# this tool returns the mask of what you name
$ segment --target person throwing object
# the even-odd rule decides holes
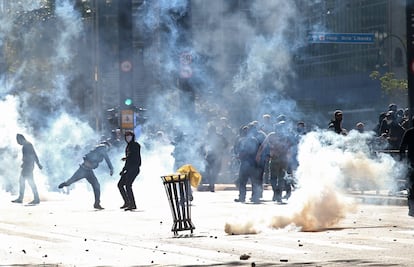
[[[104,158],[110,170],[110,175],[113,176],[113,167],[107,153],[109,149],[110,145],[107,141],[102,142],[89,152],[83,157],[83,162],[77,170],[70,179],[60,184],[58,187],[60,189],[66,186],[69,186],[74,183],[84,178],[91,184],[95,197],[94,208],[100,210],[104,208],[100,204],[100,185],[96,176],[95,175],[93,170],[97,168]]]

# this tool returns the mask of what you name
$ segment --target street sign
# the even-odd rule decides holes
[[[308,42],[311,43],[334,43],[355,44],[373,44],[375,41],[375,37],[374,33],[317,33],[313,32],[309,34],[308,38]]]
[[[183,65],[190,65],[192,61],[192,56],[191,52],[184,52],[180,54],[180,63]]]
[[[134,111],[132,110],[122,110],[121,113],[121,128],[124,129],[133,129],[134,127]]]

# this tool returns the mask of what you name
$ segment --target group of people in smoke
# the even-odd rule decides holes
[[[404,109],[398,109],[396,104],[393,103],[388,106],[388,110],[380,113],[378,122],[374,129],[372,130],[377,141],[381,148],[387,150],[398,150],[404,133],[410,126],[409,112],[408,108]],[[343,112],[340,110],[335,110],[333,119],[330,122],[328,128],[334,131],[338,134],[347,135],[348,131],[342,126]],[[363,122],[359,122],[355,125],[355,129],[362,133],[365,132],[365,126]]]
[[[109,147],[114,144],[119,144],[120,139],[112,137],[110,140],[102,142],[96,146],[83,157],[83,161],[73,175],[67,180],[58,185],[59,190],[66,187],[84,178],[91,184],[94,194],[94,208],[100,210],[104,208],[100,205],[100,185],[98,180],[94,173],[94,168],[95,170],[104,159],[110,171],[110,175],[113,175],[114,169],[108,154]],[[141,146],[135,139],[135,134],[131,131],[125,131],[125,140],[127,144],[125,151],[125,155],[122,159],[125,163],[120,173],[120,179],[118,183],[118,187],[124,203],[120,209],[133,210],[137,209],[132,186],[133,182],[140,172],[141,160]],[[39,204],[40,200],[36,185],[33,178],[34,163],[36,163],[41,170],[42,168],[37,155],[32,144],[21,134],[17,134],[16,138],[18,143],[23,146],[22,150],[23,160],[22,169],[19,182],[19,197],[11,202],[22,203],[23,201],[26,181],[30,185],[35,199],[28,204]]]
[[[306,132],[305,121],[291,122],[283,114],[273,119],[271,114],[264,114],[261,122],[253,121],[241,127],[233,146],[230,138],[216,146],[216,160],[223,162],[223,166],[210,164],[208,163],[206,150],[199,150],[204,153],[206,170],[202,172],[204,183],[209,183],[209,189],[214,193],[214,182],[223,170],[231,165],[222,160],[227,151],[231,150],[238,162],[237,183],[240,195],[234,201],[242,203],[246,202],[247,185],[250,181],[252,188],[252,194],[250,200],[254,203],[261,203],[263,194],[263,183],[272,185],[273,195],[272,200],[281,204],[283,198],[288,199],[295,184],[294,172],[298,165],[297,158],[297,149],[299,141]],[[369,144],[375,150],[398,150],[402,144],[403,135],[409,127],[408,110],[397,109],[396,104],[390,104],[387,110],[380,115],[380,120],[375,128],[371,130],[366,130],[364,122],[358,121],[353,129],[360,133],[370,132],[371,139]],[[333,112],[333,119],[327,124],[327,129],[342,135],[346,135],[350,132],[343,127],[343,113],[340,109]],[[205,143],[209,142],[209,137],[219,135],[222,140],[228,128],[216,124],[218,128],[209,126],[210,129],[205,137]],[[178,160],[180,153],[177,149],[175,155]],[[179,147],[180,142],[175,142],[174,146]],[[209,169],[214,168],[214,175]],[[414,190],[410,190],[413,194],[414,201]]]
[[[269,114],[265,114],[261,125],[255,121],[241,127],[238,140],[234,146],[234,152],[240,162],[239,176],[238,180],[239,196],[235,202],[246,202],[246,185],[249,179],[252,186],[251,202],[260,203],[262,195],[263,183],[270,183],[273,190],[273,196],[272,200],[278,203],[282,203],[282,192],[286,191],[284,197],[288,200],[295,183],[292,175],[297,167],[297,146],[301,137],[306,133],[304,121],[298,121],[294,130],[294,123],[289,123],[284,115],[278,116],[274,122]],[[410,172],[406,186],[408,193],[409,215],[414,217],[414,170],[414,134],[414,128],[410,128],[409,114],[408,109],[398,109],[396,104],[390,104],[387,111],[380,114],[378,125],[371,131],[372,139],[369,143],[374,149],[393,152],[398,151],[403,159],[407,150],[407,157],[410,164]],[[333,113],[333,118],[329,123],[327,128],[341,135],[347,135],[348,131],[343,126],[343,113],[340,109]],[[353,130],[362,133],[366,132],[364,122],[358,122]]]
[[[253,121],[246,125],[240,128],[239,137],[234,146],[234,152],[237,158],[240,162],[239,174],[237,183],[239,191],[239,197],[234,201],[243,203],[246,202],[246,185],[250,179],[252,187],[251,201],[254,203],[260,203],[263,195],[263,183],[271,183],[273,194],[272,200],[282,204],[282,192],[286,192],[283,197],[287,199],[290,197],[292,188],[294,184],[292,177],[293,172],[297,166],[296,156],[297,152],[297,146],[302,135],[305,134],[305,124],[302,120],[298,122],[294,131],[284,115],[278,116],[275,123],[273,123],[269,114],[263,115],[263,125],[259,125],[259,121]]]
[[[222,171],[237,165],[237,184],[239,192],[236,202],[246,203],[247,185],[250,181],[252,188],[251,202],[256,203],[261,203],[263,195],[263,184],[270,184],[273,191],[272,200],[281,204],[283,198],[288,199],[295,184],[294,177],[294,172],[298,165],[297,158],[297,148],[300,140],[306,133],[305,122],[301,121],[294,123],[289,121],[284,115],[280,115],[274,120],[270,114],[264,114],[261,122],[253,121],[241,127],[237,138],[225,119],[220,119],[221,125],[208,125],[206,134],[203,138],[203,145],[197,149],[191,148],[204,159],[203,177],[204,183],[208,183],[208,190],[214,192],[217,179]],[[414,170],[414,131],[410,126],[409,114],[408,110],[398,109],[396,104],[390,104],[387,111],[380,114],[378,124],[372,132],[374,137],[382,149],[399,151],[402,159],[408,149],[408,160]],[[105,159],[111,175],[115,172],[107,153],[108,149],[111,145],[120,146],[119,137],[120,131],[114,132],[110,140],[101,143],[83,157],[83,163],[68,180],[60,184],[60,189],[84,178],[92,185],[95,197],[94,208],[101,209],[100,200],[100,185],[93,171]],[[136,206],[132,185],[140,171],[141,159],[140,144],[136,142],[134,133],[127,131],[124,137],[127,143],[126,150],[125,164],[121,172],[118,187],[125,204],[120,207],[126,210],[135,210]],[[41,169],[41,165],[32,144],[25,139],[23,135],[18,134],[16,138],[18,143],[23,146],[23,164],[19,183],[20,187],[19,196],[13,202],[22,204],[26,180],[31,186],[34,198],[31,204],[39,204],[39,195],[33,179],[34,162]],[[164,144],[170,144],[174,145],[173,155],[175,159],[175,169],[185,164],[191,163],[194,158],[194,154],[189,153],[189,144],[192,143],[191,137],[180,133],[171,143],[161,130],[153,138],[159,140]],[[348,131],[343,126],[343,114],[342,110],[336,110],[327,128],[341,135],[347,135]],[[409,212],[410,216],[414,216],[414,171],[409,176],[408,186]],[[364,122],[357,122],[354,129],[361,133],[366,132]],[[226,155],[230,150],[238,164],[231,164]],[[193,193],[189,191],[191,200]]]
[[[406,186],[408,193],[407,197],[409,210],[408,215],[414,217],[414,118],[409,118],[410,114],[409,109],[399,109],[396,104],[393,103],[388,106],[388,110],[380,114],[378,123],[374,130],[375,135],[380,144],[385,151],[398,151],[401,160],[407,159],[409,172]],[[347,131],[342,126],[342,120],[343,112],[337,109],[334,114],[334,119],[329,123],[329,128],[335,131],[336,133],[346,135]],[[356,124],[358,132],[364,132],[364,124],[360,122]]]

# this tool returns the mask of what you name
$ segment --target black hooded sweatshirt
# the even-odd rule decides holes
[[[132,139],[128,144],[125,151],[126,157],[125,164],[123,170],[126,170],[131,171],[139,169],[141,165],[141,163],[140,144],[139,143],[135,141],[135,134],[132,133]]]

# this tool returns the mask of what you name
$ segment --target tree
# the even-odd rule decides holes
[[[381,88],[384,92],[385,93],[390,96],[403,93],[403,94],[407,93],[408,87],[408,83],[406,79],[399,79],[395,78],[395,74],[391,72],[387,72],[382,75],[381,75],[379,71],[374,71],[370,74],[370,78],[375,80],[379,80],[381,85]]]

